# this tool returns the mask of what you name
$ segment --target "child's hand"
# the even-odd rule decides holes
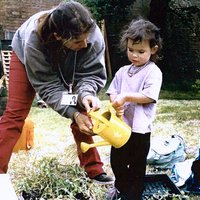
[[[125,97],[127,97],[123,94],[121,94],[117,95],[114,99],[113,97],[112,103],[113,107],[117,107],[115,108],[120,107],[124,105],[126,101]]]
[[[115,107],[113,106],[116,112],[116,115],[119,117],[123,116],[124,112],[124,107],[123,106]]]
[[[113,108],[116,110],[116,114],[119,118],[120,117],[124,114],[124,107],[125,99],[124,95],[120,94],[121,95],[117,95],[115,99],[112,101],[112,104]]]

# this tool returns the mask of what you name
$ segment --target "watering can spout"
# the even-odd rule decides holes
[[[84,154],[86,152],[91,148],[95,147],[104,146],[111,145],[109,142],[104,140],[105,141],[102,141],[90,144],[83,142],[81,142],[81,150]]]

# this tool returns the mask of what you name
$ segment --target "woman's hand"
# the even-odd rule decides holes
[[[82,132],[88,135],[94,135],[93,130],[92,131],[93,126],[92,122],[88,115],[85,115],[79,112],[75,112],[74,115],[74,119],[76,122],[81,132]]]
[[[91,95],[88,95],[84,97],[82,101],[82,103],[84,106],[87,112],[87,113],[92,110],[93,111],[99,110],[101,106],[100,100],[96,97]]]

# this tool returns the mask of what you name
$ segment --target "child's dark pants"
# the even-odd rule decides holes
[[[128,142],[122,147],[117,149],[117,148],[112,147],[111,152],[111,166],[116,179],[115,182],[115,187],[119,190],[122,195],[126,196],[128,200],[140,200],[142,196],[144,184],[144,178],[146,170],[146,159],[149,151],[150,145],[150,133],[142,134],[133,132]]]

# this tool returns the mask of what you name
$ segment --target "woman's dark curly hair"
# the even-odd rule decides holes
[[[158,47],[156,54],[152,55],[150,59],[150,60],[155,62],[158,58],[158,54],[160,51],[162,47],[162,40],[160,36],[160,29],[152,23],[149,21],[142,19],[138,19],[136,20],[132,20],[128,27],[123,33],[120,43],[120,44],[122,51],[126,51],[127,49],[127,45],[128,39],[130,39],[134,42],[132,43],[139,43],[144,40],[150,41],[149,42],[150,48],[152,48],[156,46]]]
[[[91,16],[91,14],[88,9],[81,4],[77,2],[73,1],[68,1],[70,2],[63,2],[61,3],[49,13],[43,15],[39,18],[38,29],[38,33],[41,39],[42,44],[44,49],[48,52],[48,56],[52,56],[52,62],[57,63],[61,53],[62,55],[63,48],[62,41],[60,40],[56,40],[54,33],[55,35],[55,33],[60,37],[63,39],[68,40],[72,39],[77,38],[83,34],[91,32],[95,26],[95,23]]]

